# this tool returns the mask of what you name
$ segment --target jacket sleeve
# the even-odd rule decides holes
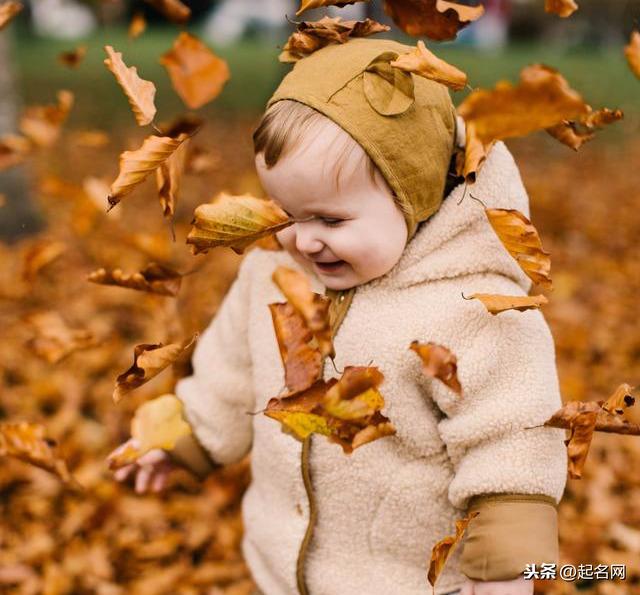
[[[193,435],[179,444],[171,455],[187,465],[201,477],[216,466],[237,462],[247,454],[251,447],[253,439],[252,416],[248,413],[254,409],[254,398],[252,380],[252,366],[248,341],[248,324],[250,301],[251,266],[258,248],[248,253],[241,262],[238,274],[224,298],[214,318],[200,337],[192,355],[193,374],[179,380],[175,387],[175,393],[184,405],[184,416],[191,426]]]
[[[550,330],[541,312],[537,310],[518,311],[510,310],[491,315],[478,300],[465,300],[453,320],[456,330],[450,341],[441,342],[457,356],[457,375],[462,387],[462,396],[456,393],[438,379],[424,377],[428,388],[443,415],[437,426],[453,466],[454,474],[448,490],[448,497],[453,506],[466,511],[477,510],[481,514],[470,522],[462,542],[461,571],[470,578],[477,580],[507,580],[515,578],[531,563],[558,562],[557,509],[566,483],[567,457],[563,430],[549,427],[525,428],[540,425],[562,406],[555,360],[555,348]],[[495,287],[489,282],[489,293],[522,294],[522,289],[513,283],[513,291],[505,291],[504,279]]]

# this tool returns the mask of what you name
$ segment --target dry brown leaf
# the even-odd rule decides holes
[[[574,420],[579,414],[592,411],[597,413],[595,431],[628,435],[640,435],[640,424],[632,423],[618,415],[612,414],[601,408],[605,400],[591,401],[580,401],[574,400],[566,403],[547,420],[545,421],[544,426],[569,429]]]
[[[479,18],[484,14],[484,8],[482,4],[475,6],[470,6],[442,0],[384,0],[384,10],[405,33],[415,37],[424,36],[437,41],[449,40],[454,39],[460,30]]]
[[[447,347],[430,342],[421,343],[414,339],[409,347],[420,356],[423,364],[422,370],[424,374],[430,377],[437,378],[459,395],[463,392],[457,374],[457,357]]]
[[[477,510],[470,513],[464,518],[456,520],[456,531],[455,535],[447,536],[436,543],[432,548],[430,562],[427,576],[429,582],[432,586],[434,595],[435,595],[435,584],[443,569],[449,557],[456,547],[461,541],[468,525],[471,520],[480,514]]]
[[[485,213],[491,225],[502,243],[524,272],[533,282],[541,285],[548,289],[552,289],[552,282],[549,275],[551,264],[549,253],[543,249],[540,237],[536,229],[525,215],[514,209],[485,209]]]
[[[533,296],[510,296],[493,294],[479,293],[473,293],[468,298],[463,295],[463,299],[479,299],[490,313],[494,315],[507,310],[512,310],[525,311],[529,309],[539,309],[541,305],[548,303],[548,299],[542,294]]]
[[[65,485],[76,491],[82,491],[83,488],[70,473],[65,462],[57,452],[56,442],[46,437],[46,429],[42,424],[24,422],[0,424],[0,456],[11,456],[51,472],[61,479]]]
[[[54,364],[62,360],[75,351],[86,349],[98,345],[98,340],[91,331],[82,329],[74,329],[70,328],[60,314],[54,311],[32,313],[25,316],[24,321],[35,331],[35,336],[28,341],[27,346],[37,355],[49,363]]]
[[[124,91],[132,109],[135,118],[138,125],[143,126],[152,122],[156,112],[156,107],[154,102],[156,90],[155,85],[151,82],[140,78],[138,74],[135,66],[127,67],[123,61],[121,52],[115,52],[112,46],[107,45],[104,48],[109,58],[104,59],[104,63],[107,67],[114,75],[118,83]]]
[[[128,32],[128,37],[131,39],[136,39],[146,30],[147,24],[145,17],[143,12],[138,11],[133,15],[129,25]]]
[[[155,263],[151,263],[140,272],[125,274],[119,268],[109,271],[102,268],[92,272],[88,275],[87,280],[99,284],[117,286],[167,296],[175,297],[179,291],[182,279],[182,275],[170,268]]]
[[[32,150],[33,145],[27,138],[13,134],[0,135],[0,171],[4,170],[22,163],[28,156]]]
[[[545,129],[549,134],[564,144],[577,151],[581,145],[593,138],[596,130],[619,120],[623,118],[623,113],[620,109],[612,110],[605,108],[595,111],[591,111],[591,107],[588,106],[589,111],[586,115],[575,121],[565,121],[555,126]]]
[[[354,4],[358,2],[368,2],[371,0],[301,0],[300,6],[295,14],[298,16],[307,10],[312,9],[331,6],[342,7],[350,4]]]
[[[24,255],[22,275],[24,280],[28,282],[33,282],[40,270],[56,259],[67,250],[67,246],[64,242],[56,240],[50,240],[45,238],[35,242],[27,249]]]
[[[81,45],[70,51],[63,52],[58,55],[58,61],[62,64],[71,68],[76,68],[84,58],[86,54],[87,50],[87,45]]]
[[[477,175],[485,161],[489,152],[496,141],[484,142],[479,139],[476,130],[476,125],[474,121],[468,121],[465,126],[465,147],[464,152],[457,153],[456,162],[456,166],[458,175],[462,175],[467,183],[471,184],[475,183]]]
[[[455,67],[440,59],[427,49],[423,41],[419,40],[415,49],[411,52],[401,55],[394,61],[389,62],[392,66],[396,67],[404,71],[413,73],[428,79],[433,80],[455,90],[461,90],[467,85],[467,75]]]
[[[633,73],[640,79],[640,31],[636,30],[632,32],[629,43],[624,49],[624,52],[630,68]]]
[[[539,64],[525,67],[521,72],[519,85],[514,86],[508,81],[499,81],[493,90],[478,89],[467,96],[458,108],[458,114],[464,118],[466,124],[473,123],[476,135],[483,144],[512,137],[523,136],[532,132],[554,126],[566,120],[575,120],[588,114],[590,109],[579,94],[569,87],[568,83],[555,69]]]
[[[66,119],[74,103],[74,94],[66,90],[62,90],[57,93],[58,105],[36,106],[30,106],[25,109],[20,119],[19,127],[21,132],[35,144],[41,147],[48,147],[55,143],[58,138],[60,131],[62,125]]]
[[[236,196],[221,192],[209,203],[200,205],[196,208],[192,222],[193,227],[187,238],[187,244],[192,244],[192,254],[197,254],[218,246],[228,246],[238,254],[243,254],[245,248],[255,241],[265,236],[279,231],[292,224],[293,220],[272,200],[259,199],[247,194]]]
[[[191,9],[179,0],[144,0],[152,6],[172,22],[178,24],[185,24],[191,18]]]
[[[330,17],[326,16],[318,21],[297,23],[297,30],[287,40],[279,57],[280,62],[290,63],[295,62],[309,55],[319,49],[333,43],[346,43],[349,39],[357,37],[366,37],[373,34],[390,30],[389,26],[381,24],[368,18],[363,21],[344,21],[339,17]]]
[[[576,4],[575,0],[545,0],[545,11],[548,13],[552,13],[564,18],[568,17],[574,13],[578,9],[578,5]]]
[[[157,136],[153,135],[146,138],[140,148],[134,151],[124,151],[120,156],[120,170],[118,176],[111,186],[108,198],[109,210],[119,203],[122,197],[128,194],[150,174],[164,163],[180,146],[183,142],[189,138],[189,134],[183,133],[174,138],[165,136]]]
[[[285,373],[285,384],[291,393],[307,390],[321,375],[322,357],[318,348],[311,344],[313,335],[301,315],[289,302],[269,304],[280,354]]]
[[[142,344],[134,346],[134,360],[132,366],[126,371],[118,376],[116,380],[116,385],[112,397],[116,404],[128,393],[138,388],[156,376],[180,357],[194,342],[198,336],[197,332],[191,337],[181,343],[161,344]]]
[[[283,266],[278,266],[272,275],[272,279],[277,285],[288,301],[303,318],[305,323],[316,339],[322,357],[335,358],[335,352],[332,341],[332,331],[329,320],[329,313],[330,299],[325,296],[317,294],[312,291],[310,281],[305,274]]]
[[[165,66],[175,90],[187,106],[191,109],[196,109],[213,100],[219,95],[230,76],[230,72],[226,61],[217,56],[195,36],[183,31],[174,42],[172,49],[161,56],[160,63]]]
[[[635,388],[626,383],[623,383],[618,386],[614,392],[602,405],[602,409],[611,414],[616,414],[620,415],[624,413],[625,410],[635,404],[635,398],[631,393]]]
[[[582,411],[575,416],[571,421],[570,428],[570,437],[563,441],[567,447],[568,461],[568,469],[569,477],[573,479],[580,479],[582,476],[582,472],[588,453],[595,428],[597,415],[597,411]]]
[[[24,9],[23,5],[19,2],[12,0],[8,0],[10,1],[5,2],[0,5],[0,31],[20,12]]]

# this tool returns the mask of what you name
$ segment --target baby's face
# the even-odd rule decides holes
[[[326,117],[320,126],[305,135],[308,140],[280,158],[273,168],[267,169],[262,153],[256,156],[256,168],[263,187],[269,197],[292,217],[299,220],[276,234],[279,241],[292,257],[306,269],[314,273],[327,288],[338,290],[360,285],[385,274],[397,263],[405,247],[407,236],[407,227],[402,213],[393,200],[393,193],[376,167],[377,183],[372,180],[367,170],[364,150],[358,145],[340,161],[341,165],[339,189],[336,189],[335,163],[340,157],[344,141],[350,139],[347,133]]]

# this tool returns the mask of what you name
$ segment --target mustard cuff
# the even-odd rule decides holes
[[[513,580],[523,573],[527,564],[558,563],[559,557],[557,514],[557,505],[554,498],[546,495],[534,494],[485,494],[469,499],[468,512],[476,511],[480,513],[471,520],[466,530],[460,561],[460,571],[471,579],[481,581],[494,581]]]
[[[194,473],[199,479],[204,480],[210,472],[219,467],[222,466],[213,460],[197,439],[193,433],[180,437],[172,450],[167,452],[174,460]]]

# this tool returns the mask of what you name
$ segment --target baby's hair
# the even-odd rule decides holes
[[[327,117],[318,111],[302,103],[292,100],[280,100],[271,106],[264,114],[253,134],[254,152],[257,156],[262,153],[267,168],[274,167],[281,157],[301,144],[306,133],[322,122]],[[371,179],[375,184],[380,184],[376,175],[377,167],[370,157],[350,135],[346,134],[347,138],[342,151],[337,159],[336,178],[336,186],[339,190],[339,181],[343,163],[353,150],[360,148],[364,157],[368,173]],[[408,215],[406,208],[397,198],[395,192],[389,187],[395,202],[404,214]]]

